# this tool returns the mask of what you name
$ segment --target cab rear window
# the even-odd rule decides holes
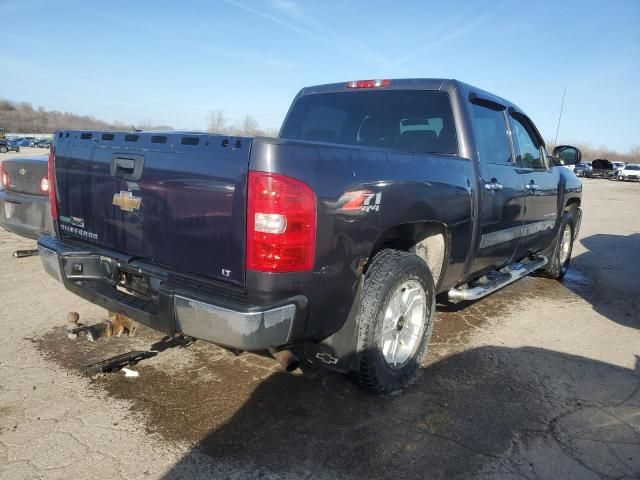
[[[280,136],[285,139],[315,141],[390,149],[419,153],[458,154],[457,141],[451,106],[447,93],[436,91],[375,90],[308,95],[298,99],[293,106],[282,129]]]

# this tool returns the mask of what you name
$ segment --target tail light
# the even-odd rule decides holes
[[[365,80],[351,81],[346,84],[346,88],[384,88],[390,86],[390,80],[386,79],[379,79],[377,80]]]
[[[2,185],[4,189],[8,189],[10,184],[10,180],[9,175],[4,168],[3,164],[0,161],[0,173]]]
[[[48,193],[49,189],[49,182],[48,177],[44,177],[41,179],[40,186],[40,191],[43,193]]]
[[[55,146],[51,145],[50,150],[48,161],[48,190],[50,207],[52,219],[56,221],[58,220],[58,212],[56,200],[55,184],[54,167],[55,158],[54,147]],[[41,190],[42,188],[42,181],[41,183]]]
[[[292,178],[277,174],[254,171],[250,171],[248,179],[247,238],[247,268],[252,270],[276,273],[312,270],[314,264],[316,225],[316,197],[313,191],[308,185]]]

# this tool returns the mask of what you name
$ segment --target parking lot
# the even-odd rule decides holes
[[[265,478],[383,478],[628,479],[640,477],[640,261],[640,184],[584,179],[582,229],[574,248],[572,267],[564,283],[531,276],[475,303],[439,306],[431,349],[417,380],[399,395],[371,396],[336,374],[313,377],[282,373],[274,360],[251,354],[235,354],[203,342],[183,344],[141,327],[135,337],[70,340],[64,330],[67,312],[78,311],[83,322],[98,323],[107,313],[71,294],[44,273],[37,257],[17,259],[10,255],[18,248],[33,248],[33,242],[0,231],[0,395],[0,479]],[[82,366],[121,353],[153,348],[160,353],[134,367],[141,376],[127,379],[122,373],[86,376]]]

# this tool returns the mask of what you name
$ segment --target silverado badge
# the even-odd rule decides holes
[[[112,205],[120,207],[121,211],[132,212],[139,209],[141,204],[141,198],[133,196],[132,192],[126,191],[120,191],[120,193],[113,195]]]

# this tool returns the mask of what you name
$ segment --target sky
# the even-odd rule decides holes
[[[564,87],[567,91],[558,139],[560,143],[584,142],[625,152],[640,140],[640,0],[520,1],[461,1],[317,0],[101,1],[0,0],[3,24],[0,34],[0,98],[132,124],[150,122],[191,130],[205,129],[208,111],[222,109],[232,124],[248,113],[255,117],[263,129],[278,128],[294,96],[304,86],[370,78],[456,78],[515,102],[532,118],[545,138],[554,140]]]

